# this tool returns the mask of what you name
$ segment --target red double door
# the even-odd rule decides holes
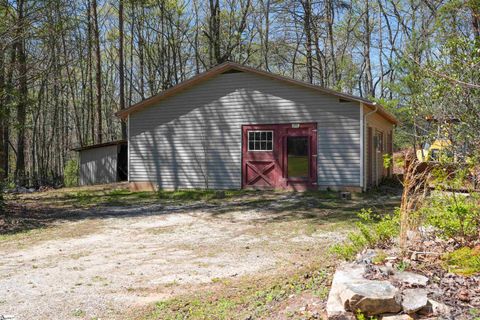
[[[317,184],[317,128],[316,123],[302,123],[298,124],[279,124],[257,125],[242,125],[242,187],[258,189],[280,189],[303,190],[316,188]]]

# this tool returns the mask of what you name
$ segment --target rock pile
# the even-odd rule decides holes
[[[332,286],[328,299],[326,311],[329,319],[343,320],[355,319],[355,314],[360,312],[367,316],[376,316],[381,319],[392,320],[427,318],[436,319],[442,317],[448,319],[450,315],[449,307],[437,301],[429,299],[427,287],[429,279],[424,276],[410,272],[396,270],[389,266],[375,266],[364,260],[360,262],[344,264],[337,268],[333,279]]]

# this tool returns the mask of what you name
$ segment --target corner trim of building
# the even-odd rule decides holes
[[[363,190],[365,185],[364,176],[365,157],[364,144],[365,140],[364,137],[365,133],[364,126],[364,118],[363,103],[360,103],[360,186]]]
[[[130,139],[130,115],[128,115],[127,120],[127,181],[130,181],[130,144],[131,146]]]

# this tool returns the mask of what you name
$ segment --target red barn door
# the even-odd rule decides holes
[[[278,146],[279,144],[278,125],[247,125],[242,128],[243,141],[242,148],[242,160],[243,180],[242,184],[244,188],[277,188],[280,182],[282,172],[281,170]]]
[[[258,125],[243,125],[242,130],[242,184],[243,188],[270,189],[286,189],[303,190],[316,187],[317,173],[317,163],[316,159],[317,145],[316,123],[307,123],[305,124],[280,124]]]

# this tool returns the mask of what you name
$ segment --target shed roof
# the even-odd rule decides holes
[[[356,96],[343,93],[326,88],[290,78],[269,72],[264,71],[250,67],[231,62],[225,62],[176,85],[166,90],[159,94],[142,101],[116,113],[117,116],[121,118],[125,118],[131,113],[153,105],[194,85],[211,78],[219,74],[234,70],[242,72],[246,72],[255,74],[272,79],[286,82],[295,85],[304,87],[335,96],[348,101],[358,102],[363,104],[372,108],[378,107],[378,113],[393,124],[398,124],[399,122],[394,115],[389,112],[383,107],[369,100]]]
[[[110,146],[125,144],[127,144],[127,140],[118,140],[114,141],[96,144],[80,147],[75,148],[71,149],[74,151],[78,151],[78,152],[86,150],[98,148]]]

